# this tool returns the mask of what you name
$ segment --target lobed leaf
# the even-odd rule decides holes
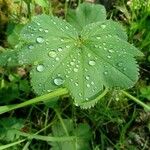
[[[132,87],[138,79],[138,66],[134,57],[143,55],[135,47],[127,42],[127,35],[119,24],[115,23],[111,20],[105,20],[103,6],[87,4],[79,5],[76,14],[82,14],[87,20],[80,24],[84,28],[79,34],[78,27],[76,29],[67,22],[56,17],[52,17],[45,15],[35,17],[32,22],[27,25],[21,32],[22,39],[25,43],[25,44],[19,53],[19,64],[32,64],[33,66],[30,74],[31,78],[31,83],[36,93],[40,95],[52,91],[57,88],[62,87],[68,88],[72,97],[74,98],[77,105],[83,102],[92,100],[93,98],[101,93],[105,87],[109,89],[115,88],[126,89]],[[93,19],[91,20],[87,17],[91,17],[92,19],[96,9],[99,8],[102,15],[99,19]],[[91,10],[89,14],[84,14],[87,10]],[[78,19],[79,23],[82,20]]]

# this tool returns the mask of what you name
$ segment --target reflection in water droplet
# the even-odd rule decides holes
[[[54,84],[58,86],[62,85],[64,82],[64,80],[60,77],[58,77],[54,79]]]
[[[123,68],[123,71],[126,71],[126,68]]]
[[[41,28],[39,28],[39,31],[42,32],[44,30]]]
[[[94,60],[90,60],[89,63],[89,65],[94,66],[96,64]]]
[[[55,58],[57,54],[56,53],[55,51],[50,51],[48,54],[50,57]]]
[[[107,58],[111,58],[110,54],[109,56],[108,54]]]
[[[43,37],[37,37],[36,41],[39,43],[43,43],[44,41]]]
[[[42,72],[44,70],[44,66],[41,64],[36,67],[38,68],[36,68],[38,72]]]

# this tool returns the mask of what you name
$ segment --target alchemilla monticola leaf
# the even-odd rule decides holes
[[[75,103],[79,104],[85,101],[93,99],[94,97],[102,92],[104,88],[115,88],[126,89],[131,87],[135,84],[138,79],[138,66],[136,61],[134,57],[143,55],[140,51],[139,51],[132,45],[127,42],[127,38],[126,34],[120,25],[111,20],[104,19],[104,15],[106,17],[105,10],[102,15],[102,19],[97,19],[98,17],[96,13],[94,8],[98,5],[83,3],[77,11],[86,12],[84,8],[90,5],[92,5],[92,10],[90,10],[91,13],[82,15],[82,19],[86,20],[87,18],[90,19],[88,15],[92,16],[92,22],[88,21],[80,25],[84,28],[80,31],[71,21],[71,24],[63,20],[56,17],[44,15],[37,16],[23,29],[21,33],[22,39],[25,43],[25,44],[19,53],[19,64],[32,64],[32,69],[30,73],[31,79],[31,83],[35,92],[40,95],[47,93],[56,89],[60,87],[66,87],[70,92],[71,96],[75,99]],[[94,23],[94,21],[94,14],[96,19]],[[99,12],[101,10],[95,9]],[[77,12],[80,14],[82,12]],[[95,13],[92,13],[93,10]]]

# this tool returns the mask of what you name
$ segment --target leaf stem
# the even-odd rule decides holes
[[[123,94],[127,96],[128,97],[141,106],[147,110],[150,111],[150,107],[135,97],[129,94],[128,92],[121,90]]]
[[[50,93],[37,97],[27,101],[23,102],[19,104],[8,105],[4,106],[0,106],[0,114],[2,114],[12,110],[20,108],[34,104],[36,104],[36,103],[50,100],[52,98],[68,94],[68,90],[65,88],[60,88]]]

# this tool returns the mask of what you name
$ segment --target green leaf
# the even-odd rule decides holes
[[[23,126],[23,121],[22,119],[10,118],[1,118],[0,123],[0,140],[2,141],[6,141],[8,142],[13,141],[19,138],[20,137],[16,134],[16,130],[20,130]]]
[[[5,52],[0,53],[0,66],[11,66],[9,67],[17,66],[18,65],[17,50],[12,50],[8,49],[4,51]]]
[[[75,28],[65,21],[60,19],[56,17],[52,17],[44,15],[42,15],[34,18],[32,22],[27,25],[21,32],[22,40],[26,43],[19,53],[19,64],[31,64],[33,65],[32,69],[30,73],[31,79],[31,83],[35,92],[40,95],[47,93],[56,89],[60,87],[65,87],[69,89],[71,96],[75,99],[75,103],[79,104],[88,100],[89,101],[93,99],[103,91],[104,87],[110,89],[115,88],[126,89],[131,87],[137,82],[138,78],[138,66],[136,61],[134,57],[143,55],[140,51],[139,51],[132,45],[127,42],[127,37],[123,29],[119,25],[111,20],[106,20],[102,22],[97,22],[89,24],[78,34]],[[92,5],[91,10],[95,9],[94,5]]]
[[[70,136],[75,136],[78,138],[73,141],[59,142],[50,142],[50,145],[53,147],[50,149],[55,150],[67,150],[65,149],[74,150],[74,149],[81,150],[86,150],[84,149],[89,150],[90,148],[89,143],[90,137],[91,139],[91,134],[89,126],[86,124],[79,124],[75,129],[74,126],[73,121],[68,119],[64,119],[63,121],[66,128]],[[57,137],[61,137],[66,136],[66,134],[61,124],[59,123],[61,122],[56,122],[52,127],[52,135]]]
[[[91,23],[100,22],[101,22],[105,21],[106,17],[106,11],[104,7],[105,6],[99,5],[97,5],[89,3],[82,3],[84,4],[80,4],[78,8],[75,10],[70,9],[67,14],[66,19],[69,23],[75,27],[78,31],[81,31],[84,27],[85,26]]]

